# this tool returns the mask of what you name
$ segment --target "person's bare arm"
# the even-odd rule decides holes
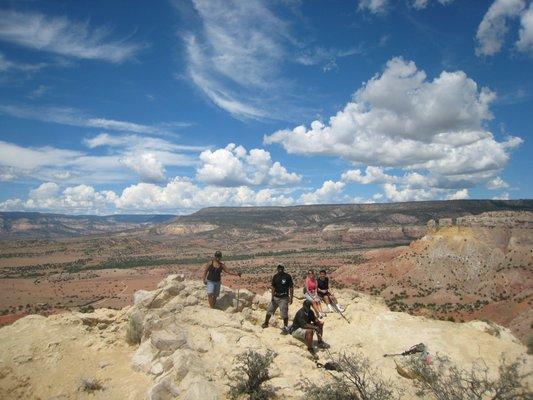
[[[205,285],[207,282],[207,276],[209,268],[209,263],[207,264],[206,265],[204,269],[203,276],[203,281]]]
[[[291,286],[289,289],[289,299],[291,305],[293,301],[294,286]]]
[[[224,263],[223,262],[222,267],[223,271],[228,274],[230,275],[239,276],[240,278],[241,274],[242,273],[237,273],[230,271]]]

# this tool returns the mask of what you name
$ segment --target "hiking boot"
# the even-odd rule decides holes
[[[345,310],[343,306],[337,304],[336,306],[337,308],[340,312],[344,312]]]
[[[288,327],[283,327],[281,330],[281,334],[284,335],[288,335],[290,332]]]
[[[315,348],[309,348],[307,349],[310,354],[314,359],[318,359],[318,357],[314,349]]]
[[[330,348],[330,345],[323,341],[322,342],[318,342],[317,347],[322,349],[326,349]]]
[[[264,329],[266,328],[270,325],[269,324],[265,322],[260,326]]]

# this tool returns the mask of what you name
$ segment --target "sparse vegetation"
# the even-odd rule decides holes
[[[480,361],[474,364],[470,370],[464,370],[452,364],[448,358],[439,356],[432,365],[428,365],[417,358],[407,360],[407,366],[416,378],[415,383],[419,390],[417,394],[423,396],[428,394],[437,400],[510,400],[531,399],[532,394],[529,390],[526,380],[528,374],[521,373],[521,368],[525,366],[525,360],[518,360],[508,363],[503,357],[498,370],[498,374],[495,378],[490,374],[487,365]]]
[[[269,350],[264,355],[253,350],[249,350],[237,356],[235,360],[236,367],[233,369],[230,385],[229,398],[234,399],[263,400],[270,399],[273,395],[273,390],[264,384],[270,379],[268,368],[277,354]]]
[[[342,372],[331,373],[333,380],[322,385],[307,381],[302,382],[306,400],[388,400],[397,399],[399,395],[391,382],[383,380],[378,372],[371,367],[368,359],[361,354],[344,354],[337,357],[335,361]]]
[[[80,383],[79,390],[82,391],[91,393],[95,391],[103,390],[104,388],[100,380],[99,379],[91,378],[83,378]]]

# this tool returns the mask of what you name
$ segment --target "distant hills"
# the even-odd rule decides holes
[[[165,222],[173,219],[176,215],[140,215],[136,214],[128,215],[112,215],[106,216],[53,214],[33,212],[0,212],[0,237],[54,237],[87,235],[128,230],[142,228],[150,227],[156,224]]]
[[[366,204],[314,205],[278,207],[214,207],[202,209],[190,215],[176,217],[171,223],[180,224],[211,224],[223,227],[229,227],[260,228],[266,226],[289,227],[322,227],[332,224],[349,224],[357,226],[390,226],[419,224],[424,225],[431,219],[448,218],[454,218],[465,215],[471,215],[491,211],[533,211],[533,200],[451,200],[447,201],[434,201]]]
[[[490,211],[533,211],[533,200],[452,200],[416,202],[368,204],[315,205],[279,207],[215,207],[205,208],[189,215],[178,216],[166,214],[93,216],[89,215],[70,215],[29,212],[0,212],[0,237],[51,237],[89,235],[143,228],[152,228],[152,233],[165,234],[182,233],[193,234],[207,232],[216,233],[231,230],[255,231],[259,234],[263,232],[292,231],[327,228],[325,234],[330,235],[342,232],[344,228],[350,229],[353,236],[353,227],[399,227],[405,231],[405,239],[412,239],[420,236],[418,231],[425,226],[429,219],[454,218],[466,215],[474,215]]]

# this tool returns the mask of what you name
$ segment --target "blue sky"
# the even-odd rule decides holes
[[[154,2],[33,2],[3,1],[0,10],[0,210],[22,210],[70,213],[186,213],[208,206],[286,205],[324,203],[355,203],[470,198],[532,198],[531,115],[533,108],[533,1],[520,0],[353,0],[349,1],[245,0],[183,0]]]

